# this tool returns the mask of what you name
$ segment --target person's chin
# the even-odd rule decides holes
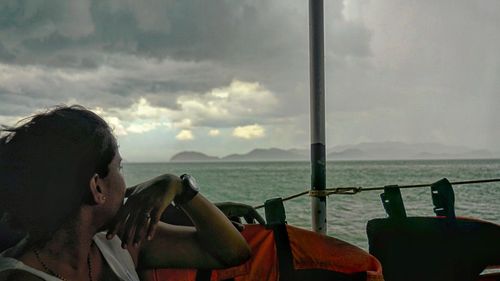
[[[99,232],[101,232],[109,230],[111,225],[112,219],[109,219],[104,225],[99,228]]]

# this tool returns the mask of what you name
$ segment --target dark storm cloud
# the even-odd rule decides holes
[[[1,57],[14,57],[16,62],[61,65],[62,60],[72,67],[85,66],[82,56],[91,61],[97,51],[108,53],[125,53],[141,56],[158,58],[173,57],[177,60],[212,60],[248,63],[250,59],[265,60],[283,57],[283,54],[293,54],[304,53],[302,46],[307,46],[307,33],[306,3],[280,3],[268,1],[204,1],[200,0],[184,1],[150,1],[146,2],[105,0],[79,1],[80,5],[71,5],[62,0],[54,1],[19,1],[3,1],[0,6],[2,42]],[[331,32],[333,48],[343,54],[364,55],[369,51],[366,33],[362,26],[342,22],[340,15],[341,1],[335,1],[327,4],[334,4],[332,15],[326,18],[327,23],[333,18],[335,23],[342,23]],[[95,60],[91,65],[98,64]]]
[[[75,7],[62,1],[2,1],[0,8],[3,52],[15,57],[17,62],[49,64],[53,63],[54,58],[68,50],[79,52],[87,50],[115,53],[120,52],[143,56],[161,58],[168,56],[186,60],[227,59],[257,50],[248,43],[260,41],[264,47],[267,40],[266,29],[275,29],[276,23],[262,30],[263,19],[257,10],[267,11],[266,2],[255,4],[236,1],[155,1],[148,3],[128,1],[92,1]],[[68,66],[76,66],[75,61],[68,60]],[[75,20],[67,17],[80,14]],[[232,42],[239,42],[238,46],[234,46]]]
[[[108,66],[120,69],[128,68],[127,75],[109,78],[109,83],[101,87],[90,85],[72,86],[64,89],[48,85],[46,90],[34,88],[18,91],[18,95],[31,96],[40,91],[50,92],[53,98],[40,103],[49,104],[54,100],[68,100],[67,96],[86,97],[85,101],[88,105],[115,106],[128,106],[141,96],[146,97],[153,105],[175,108],[175,99],[184,92],[205,92],[216,87],[227,86],[234,78],[246,81],[257,81],[288,101],[277,108],[273,115],[285,116],[298,111],[308,111],[303,105],[307,80],[308,54],[308,41],[307,3],[299,1],[295,3],[259,0],[255,1],[206,1],[202,0],[180,1],[156,1],[84,0],[69,2],[62,0],[24,1],[4,1],[0,3],[0,61],[10,65],[33,65],[70,70],[97,71],[99,67]],[[326,7],[329,12],[325,15],[326,31],[326,40],[333,42],[331,49],[338,57],[359,56],[363,57],[369,55],[369,32],[361,25],[344,21],[341,15],[342,1],[328,1]],[[182,61],[200,65],[182,69],[175,66],[163,77],[154,78],[141,76],[140,71],[134,72],[134,57],[160,62],[164,60]],[[288,81],[297,81],[300,85]]]

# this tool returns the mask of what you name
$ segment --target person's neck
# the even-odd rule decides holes
[[[92,254],[92,249],[93,237],[97,231],[96,227],[92,223],[89,216],[85,216],[84,212],[80,212],[74,223],[66,225],[55,233],[52,239],[39,248],[34,248],[35,251],[38,251],[39,257],[35,257],[35,262],[47,267],[52,271],[60,275],[69,280],[81,280],[81,277],[88,275],[89,267],[87,263]],[[33,256],[30,257],[33,263]]]
[[[92,244],[92,239],[95,233],[93,230],[92,232],[90,226],[79,223],[68,229],[62,229],[56,232],[52,239],[39,249],[38,250],[50,259],[59,261],[62,264],[66,264],[75,269],[82,268],[81,264],[86,264]]]

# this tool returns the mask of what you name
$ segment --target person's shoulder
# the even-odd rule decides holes
[[[0,281],[43,281],[45,280],[41,278],[26,271],[17,269],[9,269],[11,270],[7,270],[0,272]]]

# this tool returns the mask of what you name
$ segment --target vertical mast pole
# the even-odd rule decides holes
[[[326,174],[325,176],[326,164],[325,135],[325,113],[324,72],[324,34],[323,11],[323,0],[309,0],[309,38],[310,60],[310,115],[311,137],[311,190],[325,190],[326,184]],[[313,231],[324,234],[326,234],[327,223],[326,214],[326,195],[319,197],[311,197],[312,225]]]

